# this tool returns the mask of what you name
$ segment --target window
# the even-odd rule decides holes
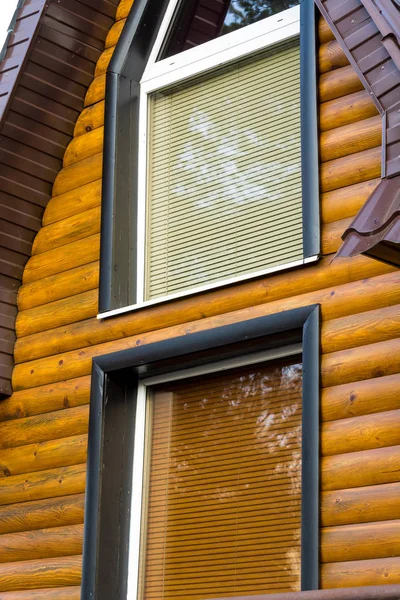
[[[92,384],[82,600],[114,598],[133,600],[149,600],[153,598],[202,600],[318,588],[319,484],[319,307],[311,306],[140,347],[95,359]]]
[[[158,16],[157,27],[144,8],[132,22],[131,47],[122,38],[112,70],[118,71],[118,59],[126,71],[124,82],[114,83],[116,91],[115,118],[106,118],[104,195],[100,293],[100,312],[102,317],[145,305],[311,262],[317,259],[319,250],[318,178],[316,122],[314,11],[309,0],[299,6],[288,3],[217,2],[219,22],[210,16],[210,3],[199,0],[186,3],[172,0],[165,7],[164,17]],[[129,94],[131,105],[122,92],[126,77],[130,78]],[[152,28],[153,36],[147,35],[147,54],[143,49],[145,35]],[[119,48],[125,48],[125,56],[119,59]],[[115,143],[107,144],[111,132]],[[130,113],[123,115],[127,105]]]

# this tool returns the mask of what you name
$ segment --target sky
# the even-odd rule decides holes
[[[0,51],[3,46],[7,33],[8,27],[10,23],[12,17],[17,4],[17,0],[0,0]]]

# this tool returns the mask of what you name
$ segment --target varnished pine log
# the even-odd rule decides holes
[[[400,583],[400,558],[395,558],[373,559],[361,561],[352,561],[324,564],[321,568],[321,585],[322,589],[363,586],[396,584]]]
[[[9,505],[13,503],[19,503],[44,499],[49,498],[62,497],[73,494],[80,494],[85,491],[86,475],[86,464],[80,464],[71,466],[52,469],[26,474],[12,476],[4,478],[0,478],[0,505]]]
[[[363,524],[346,525],[337,527],[323,528],[321,532],[321,559],[323,563],[329,563],[356,560],[360,560],[386,558],[395,556],[400,557],[400,520],[390,520],[386,521]]]
[[[30,309],[18,313],[16,323],[16,332],[18,337],[21,337],[49,329],[55,325],[60,326],[73,322],[77,322],[96,316],[98,309],[98,290],[94,289],[84,293]]]
[[[45,227],[53,223],[58,222],[87,210],[100,206],[101,196],[102,181],[99,179],[84,186],[79,187],[58,196],[53,196],[46,208],[43,219],[43,226]]]
[[[360,121],[374,116],[379,114],[368,92],[365,89],[360,91],[345,95],[339,98],[325,102],[320,105],[320,120],[319,118],[320,131],[324,132],[336,128]]]
[[[382,118],[378,115],[363,120],[338,127],[321,133],[320,138],[320,151],[321,161],[325,162],[376,147],[381,145],[382,123]],[[81,152],[83,159],[85,156],[85,152]],[[94,146],[94,150],[98,147]]]
[[[28,261],[23,274],[23,283],[27,284],[77,267],[99,260],[100,244],[100,235],[97,234],[63,246],[31,257]]]
[[[55,196],[60,195],[100,179],[102,176],[102,153],[99,153],[70,166],[62,169],[56,177],[53,188],[53,195]]]
[[[112,57],[115,48],[114,46],[105,49],[99,58],[96,65],[95,72],[95,77],[98,77],[106,73],[107,69]]]
[[[332,71],[322,74],[319,79],[319,99],[321,103],[353,93],[364,89],[362,84],[358,76],[351,65]]]
[[[22,446],[15,448],[0,450],[0,478],[20,474],[81,464],[86,461],[87,443],[87,435],[79,435]]]
[[[106,76],[104,74],[97,77],[95,77],[89,87],[86,94],[84,104],[85,107],[88,107],[100,101],[104,101],[105,97]]]
[[[324,355],[322,358],[322,383],[323,387],[327,387],[389,375],[399,372],[400,364],[400,338],[367,345],[356,348],[348,349]]]
[[[265,308],[252,308],[234,313],[224,314],[214,318],[207,318],[193,323],[180,325],[159,331],[155,331],[155,315],[160,315],[162,310],[170,312],[170,307],[155,307],[149,311],[152,332],[139,337],[133,336],[118,340],[116,334],[119,330],[119,337],[127,335],[126,330],[127,323],[131,322],[137,331],[138,322],[129,315],[114,321],[116,328],[111,338],[113,341],[47,358],[32,360],[27,364],[19,364],[14,368],[13,377],[14,390],[26,389],[49,383],[86,375],[90,372],[92,358],[99,355],[164,339],[207,329],[257,316],[266,313]],[[241,302],[254,304],[257,289],[264,299],[267,292],[271,297],[275,277],[268,280],[268,290],[265,282],[254,282],[238,287],[237,292],[233,296],[232,289],[219,290],[209,295],[215,299],[228,296],[228,308],[232,311],[233,298],[237,302]],[[315,288],[323,287],[320,277],[322,272],[317,268],[309,268],[307,277],[299,278],[305,285],[311,285]],[[293,278],[287,274],[280,275],[278,281],[282,281],[282,288],[274,287],[281,294],[286,286],[288,297],[293,291]],[[332,380],[336,383],[326,383],[332,385],[344,382],[335,380],[336,374],[330,375],[330,371],[335,368],[327,361],[327,381]],[[376,269],[376,265],[381,269],[393,269],[374,261],[369,261],[368,268]],[[214,311],[226,313],[227,308],[217,302],[214,306]],[[179,317],[179,322],[182,322],[181,305],[177,304],[175,318]],[[325,275],[332,281],[335,281],[333,268],[330,268]],[[343,274],[346,281],[351,279],[347,264]],[[194,310],[198,311],[204,307],[198,302]],[[159,325],[165,327],[167,322],[163,319]],[[90,340],[91,344],[96,343],[92,334]],[[207,306],[212,307],[209,296]],[[182,302],[193,302],[193,298]],[[363,272],[366,277],[372,273]],[[356,263],[352,260],[351,265],[355,267]],[[105,321],[107,329],[110,321]],[[72,343],[76,343],[75,335]],[[332,353],[333,357],[339,353]],[[242,295],[244,291],[245,301]],[[359,274],[356,279],[361,278]],[[204,312],[199,315],[204,316]]]
[[[0,597],[0,600],[80,600],[81,596],[81,590],[80,586],[69,587],[63,587],[40,589],[36,590],[7,592],[3,592]]]
[[[400,374],[396,374],[374,379],[345,384],[327,388],[322,391],[321,404],[321,413],[323,421],[328,421],[376,413],[400,408]]]
[[[50,276],[44,278],[24,285],[20,287],[18,295],[18,306],[21,311],[26,310],[52,302],[64,298],[96,289],[99,282],[99,263],[97,261]]]
[[[329,223],[352,217],[356,214],[376,188],[381,179],[377,178],[371,180],[341,188],[322,194],[321,203],[321,217],[323,223]]]
[[[13,533],[0,535],[0,563],[6,563],[30,560],[54,558],[77,555],[82,554],[83,524],[61,527],[52,527],[47,529],[24,532]]]
[[[322,254],[325,256],[337,252],[342,242],[341,237],[347,228],[351,225],[354,215],[353,214],[353,218],[345,219],[324,225],[322,229],[321,244]]]
[[[334,39],[334,35],[328,24],[323,17],[320,17],[318,21],[318,37],[320,44],[330,41]]]
[[[0,449],[12,448],[24,445],[58,439],[61,434],[64,438],[77,435],[86,434],[88,429],[89,407],[86,405],[51,412],[47,412],[41,415],[11,420],[0,425]]]
[[[73,138],[69,144],[65,152],[63,162],[63,167],[65,168],[71,165],[101,152],[102,152],[103,148],[104,127],[102,126],[80,136]]]
[[[15,392],[12,396],[3,400],[0,404],[0,421],[5,421],[38,415],[45,413],[84,405],[89,403],[90,391],[90,376],[59,382],[56,386],[52,385],[48,385],[19,392]]]
[[[119,39],[126,21],[126,19],[121,19],[114,24],[109,31],[106,40],[105,45],[106,49],[116,45]]]
[[[332,456],[324,457],[321,462],[321,478],[322,490],[327,491],[337,490],[398,482],[400,479],[400,445],[383,448],[353,452]]]
[[[321,269],[311,268],[307,271],[312,275],[305,278],[300,270],[291,274],[273,276],[265,282],[256,282],[235,288],[235,304],[227,290],[219,290],[206,295],[202,302],[198,298],[187,298],[176,303],[176,309],[172,312],[169,306],[164,304],[137,313],[124,315],[112,320],[90,320],[38,334],[17,340],[15,347],[15,362],[20,363],[60,352],[119,339],[123,337],[215,316],[228,311],[247,309],[249,316],[254,317],[258,315],[269,314],[315,303],[321,303],[324,318],[328,319],[364,311],[372,306],[378,308],[396,303],[398,299],[399,274],[394,270],[378,262],[359,257],[348,264],[338,261],[332,264],[321,261]],[[394,271],[375,278],[378,270]],[[246,313],[239,313],[237,319],[246,318]],[[333,283],[336,287],[324,288],[328,283]],[[268,303],[259,308],[255,306],[267,301]],[[293,289],[299,292],[299,296],[293,296]],[[357,268],[357,263],[366,267]],[[231,318],[237,318],[232,313]]]
[[[400,519],[400,482],[378,485],[328,492],[323,492],[321,498],[321,525],[324,527],[352,524],[394,519]]]
[[[322,192],[326,192],[372,179],[380,177],[381,173],[381,151],[380,146],[372,149],[360,152],[347,157],[340,158],[321,164],[321,186]]]
[[[87,237],[96,234],[100,232],[100,206],[98,206],[67,218],[46,227],[42,227],[35,239],[32,249],[32,255],[41,253]]]
[[[319,48],[319,69],[320,73],[325,73],[332,70],[349,65],[349,62],[344,52],[339,44],[336,40],[334,40],[321,44]]]
[[[78,586],[81,580],[82,562],[82,556],[67,556],[60,558],[54,558],[43,560],[33,560],[10,563],[5,563],[0,565],[0,592],[20,590],[22,586],[24,590],[67,586]]]
[[[118,5],[116,16],[116,21],[127,18],[128,15],[133,4],[134,0],[120,0],[119,4]]]
[[[322,454],[326,456],[390,446],[400,443],[400,409],[380,413],[356,417],[329,422],[322,425],[321,432],[321,446]]]
[[[0,507],[0,534],[5,534],[43,529],[53,527],[62,527],[76,525],[83,523],[84,513],[84,494],[76,494],[58,498],[53,498],[42,500],[7,505]]]
[[[371,344],[382,341],[400,337],[400,305],[395,305],[364,312],[336,319],[331,320],[323,324],[322,329],[322,351],[325,353],[333,352],[347,348],[353,348],[367,344]],[[400,300],[400,289],[398,289],[399,297]]]
[[[99,127],[104,125],[104,110],[105,104],[104,100],[103,100],[83,110],[80,114],[76,123],[74,130],[74,137],[78,137]]]

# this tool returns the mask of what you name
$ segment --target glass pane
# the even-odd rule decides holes
[[[223,25],[219,34],[219,36],[241,28],[273,15],[277,13],[293,7],[300,3],[298,0],[231,0]]]
[[[149,163],[146,300],[161,297],[242,276],[303,259],[300,105],[300,65],[298,40],[295,39],[185,84],[151,95]]]
[[[151,396],[152,422],[146,459],[149,479],[145,522],[146,540],[142,553],[140,596],[143,600],[179,599],[198,600],[300,590],[301,476],[301,365],[296,358],[273,364],[256,365],[156,386]]]
[[[177,14],[166,42],[160,54],[159,59],[163,59],[204,43],[293,7],[299,4],[299,0],[185,0]]]

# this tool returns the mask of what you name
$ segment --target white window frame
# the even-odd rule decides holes
[[[277,348],[230,359],[223,360],[202,366],[175,371],[165,374],[142,379],[138,385],[136,403],[134,441],[134,456],[132,468],[132,489],[129,543],[127,600],[140,600],[138,587],[140,574],[140,557],[142,538],[144,486],[145,466],[145,449],[147,425],[146,419],[148,404],[150,400],[148,390],[155,385],[223,371],[274,360],[302,354],[302,343],[297,343]]]
[[[317,261],[320,256],[316,255],[258,271],[196,287],[149,300],[145,300],[146,246],[147,240],[147,225],[148,147],[149,95],[156,91],[191,78],[286,40],[300,36],[300,5],[291,8],[168,58],[156,61],[162,46],[179,0],[171,0],[161,26],[140,83],[138,170],[137,237],[136,285],[137,299],[135,304],[101,313],[96,318],[102,319],[190,295],[300,266]]]

